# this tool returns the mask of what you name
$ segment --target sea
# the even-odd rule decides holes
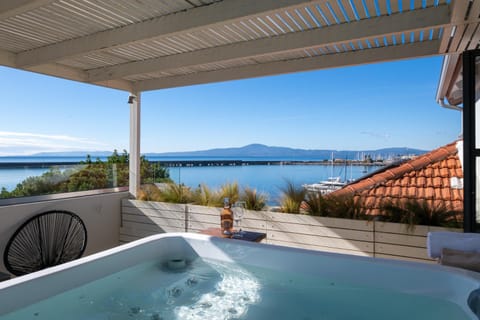
[[[226,183],[237,182],[241,188],[247,186],[267,195],[269,203],[277,203],[282,193],[282,189],[290,182],[297,185],[317,183],[330,177],[340,177],[345,180],[357,179],[382,167],[378,166],[361,166],[357,165],[349,166],[338,165],[332,166],[327,163],[323,164],[311,164],[279,165],[275,164],[267,165],[208,166],[185,166],[169,167],[170,178],[177,183],[182,183],[193,188],[197,187],[203,183],[213,189],[217,189]],[[43,157],[25,156],[23,157],[0,157],[0,188],[4,187],[9,191],[13,190],[18,183],[31,176],[39,176],[48,171],[48,167],[41,168],[37,167],[33,168],[22,164],[33,163],[48,163],[52,162],[63,163],[77,163],[85,160],[85,157]],[[151,161],[231,160],[256,161],[319,161],[323,159],[301,158],[260,158],[256,157],[232,158],[178,157],[174,158],[168,157],[146,157]],[[1,163],[18,163],[20,165],[10,168],[2,168]],[[102,161],[107,159],[100,157]]]

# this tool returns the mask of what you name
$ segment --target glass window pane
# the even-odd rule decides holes
[[[477,173],[480,173],[480,157],[477,157],[476,160],[476,173],[477,171],[476,179],[475,184],[476,182],[476,191],[477,189],[475,203],[476,221],[478,223],[480,223],[480,192],[478,192],[480,189],[480,175]]]
[[[480,120],[479,122],[480,116],[480,56],[475,57],[475,102],[476,100],[475,107],[475,125],[476,147],[478,149],[480,149],[479,144],[480,146]],[[478,233],[480,221],[480,159],[478,156],[476,159],[476,191],[475,208],[477,227],[476,229]]]
[[[480,100],[476,102],[475,107],[475,142],[476,146],[474,146],[478,149],[480,149]]]
[[[475,134],[476,148],[480,150],[480,57],[476,57],[475,62],[476,60],[475,66],[476,70],[475,75],[475,102],[476,100],[475,109]]]
[[[478,103],[480,99],[480,56],[477,56],[475,60],[475,90],[476,94],[475,97],[475,101]]]

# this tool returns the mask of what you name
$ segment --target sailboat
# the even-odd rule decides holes
[[[310,192],[318,192],[323,195],[323,194],[327,194],[332,192],[341,188],[347,184],[347,182],[342,180],[340,176],[333,176],[334,168],[334,162],[333,153],[332,151],[331,160],[331,176],[325,180],[321,181],[317,183],[309,184],[305,184],[301,186]],[[345,163],[346,166],[346,160]]]
[[[341,188],[346,185],[346,182],[342,181],[340,177],[329,177],[327,180],[321,181],[318,183],[308,184],[304,184],[303,186],[307,191],[312,192],[318,192],[323,195],[323,194],[327,194],[337,190]]]

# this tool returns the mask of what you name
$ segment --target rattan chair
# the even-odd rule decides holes
[[[30,218],[17,229],[7,244],[4,254],[4,264],[8,271],[14,275],[18,276],[23,275],[77,259],[83,255],[87,242],[87,232],[84,223],[76,214],[66,211],[49,211]]]

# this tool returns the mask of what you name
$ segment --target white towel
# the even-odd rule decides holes
[[[441,258],[439,259],[439,263],[443,265],[451,266],[461,268],[478,272],[480,272],[480,253],[472,252],[468,252],[444,248],[442,252]]]
[[[469,233],[447,232],[437,231],[435,232],[429,232],[427,236],[427,248],[428,256],[432,258],[439,258],[441,255],[442,249],[445,248],[464,251],[475,252],[480,252],[480,234],[474,233]]]

